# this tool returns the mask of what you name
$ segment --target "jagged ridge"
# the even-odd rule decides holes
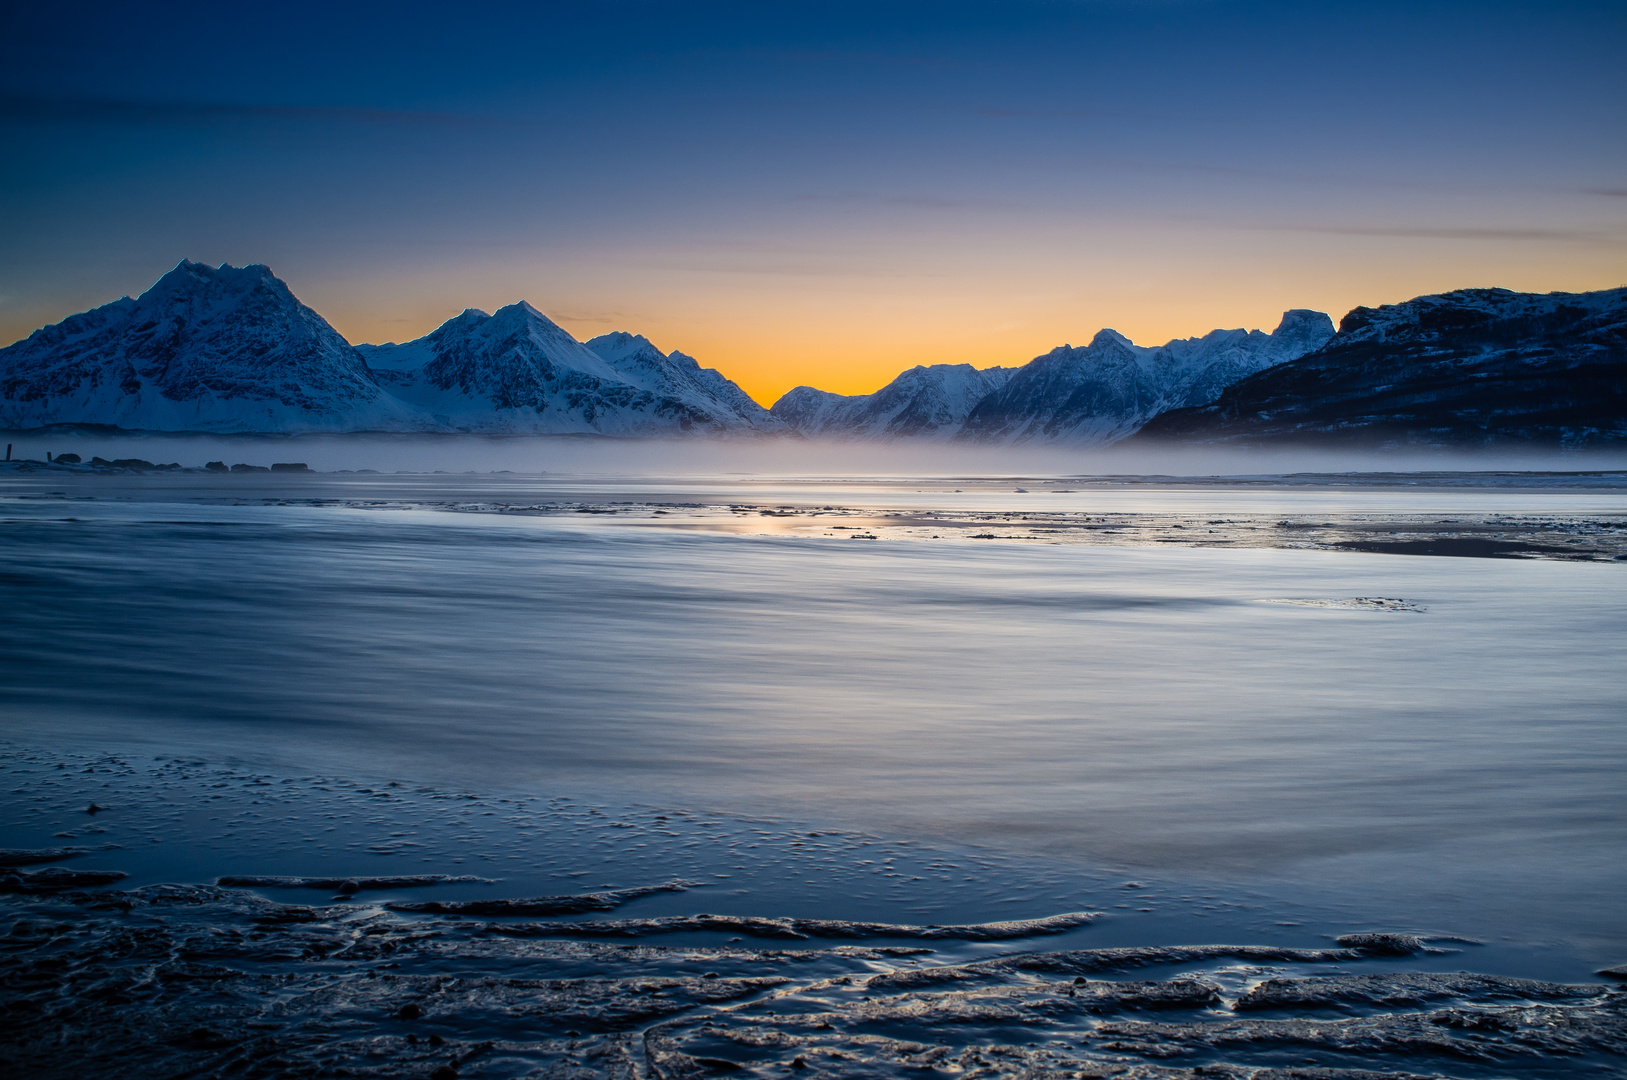
[[[1502,289],[1460,290],[1373,309],[1358,306],[1343,319],[1338,335],[1320,351],[1236,383],[1209,406],[1167,412],[1142,429],[1139,439],[1253,445],[1290,441],[1456,445],[1530,443],[1577,447],[1627,441],[1627,288],[1587,293],[1524,294]]]
[[[637,356],[600,357],[524,301],[488,314],[469,309],[425,337],[406,344],[353,347],[263,264],[239,268],[184,261],[136,300],[128,297],[45,328],[0,352],[0,427],[33,428],[56,424],[94,424],[134,430],[240,432],[361,431],[443,431],[641,435],[774,431],[781,425],[730,381],[681,354],[663,355],[644,339]]]
[[[1218,330],[1199,338],[1176,340],[1154,349],[1137,346],[1115,330],[1103,330],[1083,349],[1065,345],[1018,368],[973,369],[970,365],[917,366],[872,395],[841,396],[807,387],[797,387],[775,403],[771,412],[803,435],[829,438],[890,439],[909,436],[1004,444],[1043,440],[1104,444],[1125,437],[1165,409],[1213,401],[1225,387],[1253,373],[1313,351],[1334,335],[1332,321],[1324,314],[1297,308],[1286,313],[1275,332]]]

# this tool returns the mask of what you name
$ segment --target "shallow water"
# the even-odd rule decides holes
[[[0,847],[98,846],[71,865],[128,871],[127,886],[245,874],[472,873],[501,881],[379,893],[379,900],[547,895],[684,880],[691,886],[581,919],[721,915],[965,924],[1093,911],[1102,917],[1024,948],[1261,943],[1314,948],[1349,930],[1386,929],[1479,940],[1445,966],[1572,981],[1627,959],[1627,807],[1620,798],[1627,742],[1627,567],[1615,559],[1627,498],[1613,485],[1318,483],[1050,483],[1018,493],[1009,482],[676,480],[491,477],[136,478],[42,475],[7,480],[0,579],[0,705],[9,742]],[[1570,547],[1549,558],[1442,558],[1306,549],[1282,516],[1340,535],[1389,523],[1560,537]],[[1002,514],[1022,542],[975,541]],[[942,958],[976,958],[996,946],[936,943]],[[724,934],[689,929],[671,941],[717,944]],[[1176,524],[1203,536],[1172,544]]]

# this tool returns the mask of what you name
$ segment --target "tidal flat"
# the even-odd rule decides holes
[[[757,1075],[1246,1077],[1619,1075],[1627,1063],[1624,768],[1627,764],[1627,476],[1618,473],[1338,474],[1231,477],[800,478],[326,473],[228,476],[19,469],[0,478],[2,716],[3,1059],[19,1075],[560,1077]]]

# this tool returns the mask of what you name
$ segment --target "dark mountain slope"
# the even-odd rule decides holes
[[[1344,317],[1337,335],[1320,350],[1237,382],[1209,406],[1171,410],[1154,418],[1134,437],[1138,440],[1252,445],[1289,442],[1354,445],[1399,444],[1457,446],[1528,444],[1576,447],[1627,443],[1627,288],[1588,293],[1524,294],[1501,289],[1460,290],[1373,309],[1357,308]]]

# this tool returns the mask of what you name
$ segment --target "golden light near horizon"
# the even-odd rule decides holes
[[[568,275],[549,265],[473,266],[401,282],[359,271],[353,279],[290,284],[352,341],[406,340],[429,332],[467,305],[488,310],[524,298],[583,341],[614,329],[643,334],[665,351],[680,350],[727,375],[765,406],[798,384],[846,394],[870,393],[917,363],[1015,367],[1062,344],[1083,345],[1102,328],[1112,328],[1145,346],[1230,328],[1272,330],[1287,308],[1326,311],[1336,321],[1357,305],[1374,306],[1459,287],[1502,287],[1525,291],[1585,291],[1627,284],[1627,245],[1560,238],[1394,237],[1169,229],[1080,238],[1075,245],[1037,260],[1020,243],[983,244],[930,259],[894,254],[885,262],[858,244],[845,265],[829,265],[832,247],[780,250],[776,272],[745,264],[721,272],[672,265],[703,260],[705,253],[663,251],[612,258],[572,257]],[[806,273],[782,272],[800,259]]]
[[[602,11],[552,12],[547,19],[558,62],[538,67],[479,33],[452,53],[435,46],[453,27],[331,19],[330,34],[373,66],[323,64],[281,24],[261,25],[232,60],[178,33],[89,27],[14,56],[8,75],[28,92],[7,104],[0,128],[17,169],[0,178],[0,337],[9,342],[73,313],[143,290],[179,260],[267,264],[353,342],[403,341],[425,334],[460,311],[527,300],[580,338],[625,329],[719,369],[765,404],[796,385],[869,393],[914,364],[1015,365],[1110,326],[1144,345],[1234,327],[1270,329],[1288,307],[1345,311],[1463,287],[1585,291],[1627,284],[1627,141],[1600,136],[1621,129],[1619,25],[1596,12],[1556,19],[1512,5],[1479,6],[1471,36],[1448,10],[1410,11],[1377,53],[1356,34],[1376,17],[1344,9],[1172,3],[943,7],[930,25],[887,6],[824,26],[765,9],[713,22],[664,16],[606,26]],[[379,33],[401,36],[399,51],[372,52]],[[413,67],[399,58],[423,47],[438,61]],[[1158,56],[1160,79],[1146,79],[1145,57]]]

